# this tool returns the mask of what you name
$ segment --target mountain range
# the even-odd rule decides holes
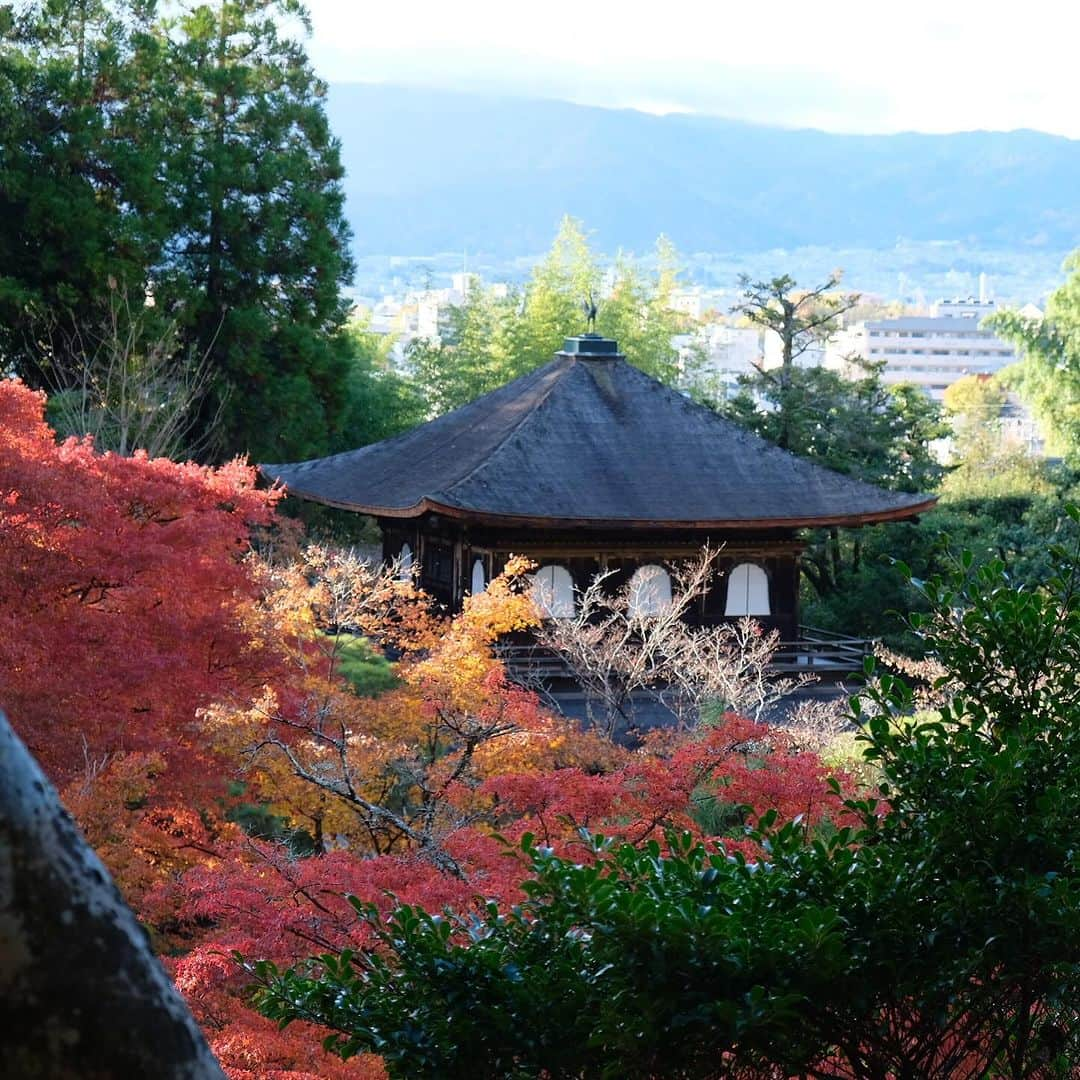
[[[765,250],[806,246],[885,248],[902,241],[957,241],[995,249],[1067,249],[1080,244],[1080,141],[1028,130],[945,134],[850,135],[774,127],[699,115],[656,115],[552,101],[503,98],[383,85],[331,83],[327,115],[342,144],[348,212],[358,253],[490,252],[509,256],[546,250],[563,213],[583,219],[601,250],[644,251],[664,232],[684,252]]]

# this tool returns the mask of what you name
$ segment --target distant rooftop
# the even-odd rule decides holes
[[[993,336],[991,331],[979,329],[979,318],[958,318],[954,316],[904,316],[889,319],[867,320],[865,325],[869,330],[903,331],[940,331],[944,330]]]
[[[969,318],[980,319],[995,312],[997,308],[995,301],[988,299],[977,299],[973,297],[962,298],[942,299],[932,306],[931,316],[947,318]]]

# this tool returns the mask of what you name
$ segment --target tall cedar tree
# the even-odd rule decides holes
[[[324,109],[325,87],[313,73],[301,44],[281,31],[285,18],[307,22],[306,10],[294,0],[241,0],[188,8],[172,29],[175,90],[167,182],[176,222],[173,253],[157,291],[163,302],[182,307],[187,331],[199,354],[212,356],[225,394],[225,449],[277,460],[315,455],[333,449],[347,403],[348,356],[340,333],[347,311],[338,289],[351,275],[338,145],[329,130]]]
[[[208,357],[215,374],[214,391],[204,406],[204,424],[220,413],[218,456],[241,452],[266,460],[303,457],[331,450],[343,436],[350,362],[342,330],[347,310],[339,289],[351,276],[338,146],[328,129],[324,108],[325,87],[313,74],[302,45],[283,28],[307,26],[306,10],[294,0],[239,0],[184,6],[166,18],[153,0],[58,0],[2,16],[0,202],[0,359],[36,385],[64,385],[64,369],[78,363],[76,330],[99,326],[115,286],[131,298],[149,290],[164,322],[178,322],[177,358]]]
[[[78,328],[98,325],[109,305],[109,280],[141,296],[151,266],[161,259],[165,226],[160,175],[162,155],[163,46],[153,27],[153,3],[92,0],[55,0],[0,8],[0,367],[15,369],[37,385],[64,386],[78,362]]]

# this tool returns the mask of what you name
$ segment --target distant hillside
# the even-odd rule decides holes
[[[335,83],[329,93],[329,118],[343,145],[348,205],[358,253],[427,253],[461,250],[527,254],[545,249],[563,212],[582,218],[605,250],[644,250],[663,231],[685,252],[758,250],[806,245],[888,247],[902,237],[914,241],[953,240],[994,248],[1070,248],[1080,243],[1080,141],[1028,131],[939,135],[847,136],[682,115],[662,117],[555,102],[491,98],[438,91]]]

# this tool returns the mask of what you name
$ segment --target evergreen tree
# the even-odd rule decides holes
[[[299,0],[217,0],[158,9],[156,0],[34,0],[16,10],[0,9],[0,363],[37,385],[60,390],[77,383],[86,364],[87,343],[108,320],[117,294],[124,297],[143,339],[159,352],[166,327],[179,364],[206,363],[213,385],[202,406],[202,435],[219,418],[217,454],[248,453],[261,460],[302,458],[343,447],[351,369],[341,288],[351,273],[338,147],[325,122],[324,85],[315,77],[300,42],[282,27],[308,25]]]
[[[858,302],[858,294],[842,295],[835,291],[840,279],[839,270],[829,276],[825,282],[809,290],[798,290],[796,281],[788,275],[754,282],[747,274],[740,275],[739,286],[743,290],[741,299],[731,311],[745,316],[751,323],[777,335],[781,344],[781,365],[775,370],[759,369],[759,382],[772,385],[777,421],[773,439],[780,448],[793,449],[795,414],[799,409],[796,361],[811,345],[829,340],[839,327],[839,317]]]
[[[283,19],[308,20],[297,0],[220,0],[186,9],[170,27],[172,69],[175,77],[167,177],[175,243],[155,290],[163,302],[181,311],[186,334],[198,353],[212,357],[224,402],[224,451],[247,451],[258,460],[306,458],[340,448],[348,403],[349,347],[341,332],[347,312],[339,290],[351,273],[338,144],[329,131],[324,108],[325,87],[314,75],[301,44],[281,30]]]
[[[348,378],[348,407],[342,423],[342,441],[349,449],[379,441],[414,427],[425,419],[425,404],[417,383],[394,370],[389,361],[389,342],[386,337],[370,331],[364,320],[352,319],[345,330],[350,363]]]
[[[817,366],[803,368],[792,366],[785,380],[766,370],[740,378],[740,392],[722,407],[727,416],[777,445],[784,436],[787,449],[834,470],[889,489],[911,492],[935,490],[944,471],[930,450],[931,443],[949,434],[939,406],[914,386],[903,384],[889,387],[882,382],[883,362],[848,359],[851,378]],[[898,573],[881,565],[880,531],[831,528],[812,532],[802,564],[805,578],[812,584],[813,596],[808,598],[807,617],[812,624],[848,633],[881,631],[880,607],[866,604],[868,596],[899,595],[903,587]],[[892,525],[889,535],[910,546],[912,529]]]
[[[881,381],[885,362],[848,358],[851,378],[821,367],[791,368],[786,385],[767,370],[740,377],[738,394],[723,406],[728,416],[778,445],[784,435],[786,448],[834,470],[890,489],[912,492],[933,490],[944,472],[930,450],[930,443],[949,434],[939,406],[915,387],[904,384],[888,387]]]
[[[619,341],[620,349],[638,367],[669,385],[693,385],[698,366],[704,358],[701,350],[695,351],[689,368],[680,363],[680,356],[673,343],[674,336],[690,328],[689,320],[672,309],[672,295],[677,282],[678,257],[673,245],[666,237],[660,236],[656,246],[657,273],[651,281],[632,260],[621,259],[616,262],[614,290],[599,309],[598,330]]]
[[[162,154],[162,42],[154,24],[154,0],[38,0],[18,8],[0,7],[0,363],[36,384],[53,389],[67,387],[80,364],[81,334],[105,320],[115,289],[142,297],[150,268],[161,256],[164,240],[159,179]]]

